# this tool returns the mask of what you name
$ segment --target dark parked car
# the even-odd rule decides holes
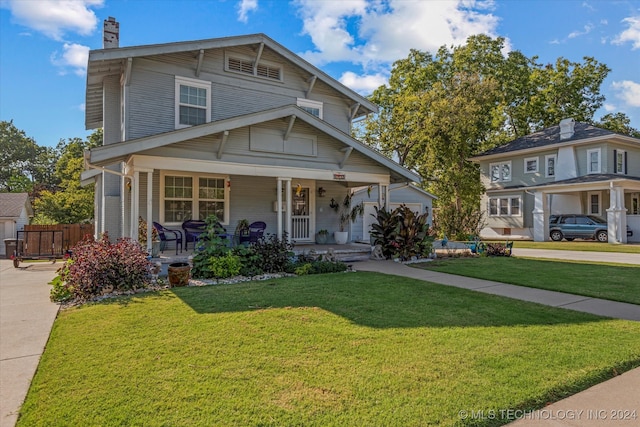
[[[554,215],[550,216],[549,225],[549,232],[550,238],[554,241],[560,241],[564,238],[570,242],[576,238],[587,239],[594,239],[603,242],[608,242],[608,230],[607,221],[597,216],[591,215],[571,214],[563,215]],[[627,236],[632,236],[632,232],[627,225]]]

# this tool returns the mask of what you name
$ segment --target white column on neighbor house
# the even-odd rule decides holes
[[[100,223],[100,227],[96,234],[98,238],[104,233],[106,226],[105,213],[106,215],[106,208],[105,185],[105,174],[104,170],[101,174],[101,191],[100,189],[101,195],[101,206]]]
[[[378,206],[379,208],[383,208],[388,211],[389,190],[389,186],[387,184],[383,183],[379,183],[378,186],[379,191],[378,192]]]
[[[281,240],[283,233],[283,226],[282,221],[283,217],[283,213],[281,209],[282,203],[282,179],[277,177],[277,195],[276,202],[277,224],[277,238]]]
[[[135,185],[133,176],[128,176],[129,181],[129,185],[128,190],[130,194],[130,204],[129,208],[130,216],[130,224],[128,236],[132,239],[137,240],[137,222],[134,209],[135,200],[133,196],[133,190]]]
[[[533,217],[533,233],[534,241],[544,241],[548,240],[548,227],[549,209],[548,194],[541,191],[534,192],[534,210],[532,211]]]
[[[624,203],[624,188],[616,186],[611,181],[610,186],[610,205],[607,211],[608,233],[608,243],[627,243],[626,226],[626,209]]]

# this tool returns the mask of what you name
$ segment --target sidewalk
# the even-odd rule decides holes
[[[55,275],[56,270],[60,267],[61,263],[52,264],[48,262],[30,263],[22,263],[19,269],[14,268],[11,260],[1,259],[0,264],[0,427],[11,427],[15,425],[20,407],[25,397],[48,339],[54,321],[58,311],[58,306],[49,300],[50,287],[48,283]]]

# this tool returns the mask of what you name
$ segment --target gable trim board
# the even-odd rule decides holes
[[[420,176],[402,167],[398,164],[348,135],[296,106],[290,105],[247,115],[177,130],[161,134],[98,147],[91,150],[89,156],[89,163],[94,166],[104,166],[123,161],[128,161],[130,156],[144,151],[165,146],[187,140],[216,134],[273,120],[294,116],[316,129],[341,142],[382,165],[392,172],[391,182],[421,182]],[[340,166],[336,164],[336,170]]]
[[[378,107],[366,98],[353,91],[264,34],[260,33],[252,35],[238,36],[184,42],[103,49],[90,51],[87,72],[87,81],[85,123],[87,130],[103,126],[103,79],[108,76],[118,76],[125,74],[126,68],[132,58],[189,52],[193,52],[194,56],[193,65],[195,74],[198,69],[198,59],[203,51],[215,49],[252,45],[267,47],[293,64],[307,72],[314,82],[319,79],[342,95],[352,100],[357,107],[354,111],[352,118],[363,116],[378,111]]]

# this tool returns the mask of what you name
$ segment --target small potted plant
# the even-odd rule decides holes
[[[358,217],[363,215],[364,211],[364,206],[363,201],[354,206],[351,206],[352,196],[349,192],[345,197],[342,203],[336,204],[334,210],[339,213],[340,231],[334,232],[334,238],[337,244],[345,244],[348,239],[348,231],[345,231],[350,221],[355,222]]]
[[[138,240],[140,244],[143,248],[147,248],[147,222],[141,217],[139,217],[139,221]],[[155,227],[152,226],[152,251],[151,256],[155,258],[159,256],[161,241],[158,232]]]
[[[328,240],[329,232],[325,229],[320,229],[316,235],[316,243],[319,244],[326,244]]]

